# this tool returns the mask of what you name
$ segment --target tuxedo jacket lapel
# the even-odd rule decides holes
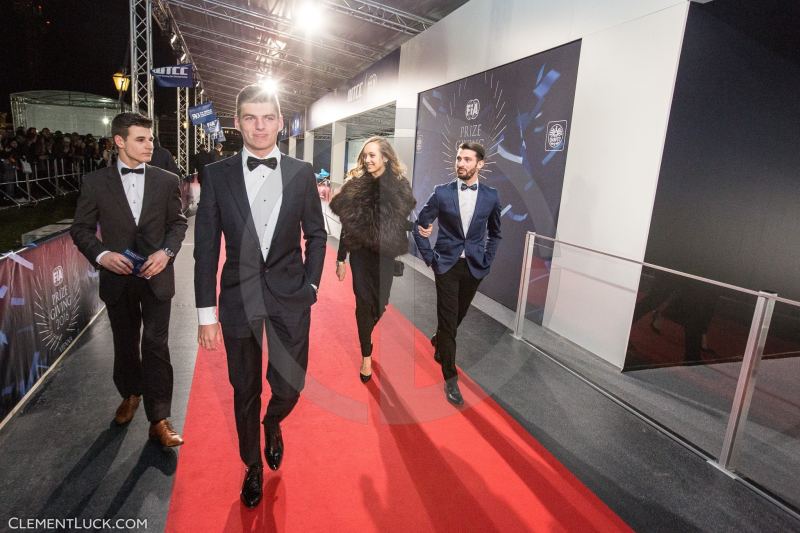
[[[473,232],[476,224],[481,221],[481,217],[479,215],[482,209],[483,205],[488,199],[488,193],[484,187],[479,186],[477,192],[477,196],[476,203],[472,218],[468,230],[468,235]]]
[[[226,175],[231,177],[225,181],[228,186],[231,193],[231,197],[236,205],[241,215],[244,226],[249,230],[256,243],[259,242],[257,232],[253,220],[244,179],[244,175],[242,165],[242,155],[240,153],[235,156],[228,158],[225,162],[230,168]]]
[[[451,196],[451,200],[453,204],[453,207],[457,216],[458,224],[458,234],[463,237],[465,237],[463,230],[463,225],[461,221],[461,215],[458,194],[458,187],[461,181],[457,179],[456,181],[452,182],[448,188]]]
[[[151,209],[154,202],[158,195],[156,188],[156,180],[154,179],[153,172],[158,172],[157,168],[150,165],[146,165],[144,177],[144,188],[142,200],[142,207],[139,219],[139,226],[141,226],[143,222],[147,220],[146,217]]]
[[[126,217],[132,225],[135,225],[133,214],[127,200],[121,178],[118,170],[116,166],[107,167],[106,173],[107,177],[106,184],[111,198],[117,203],[121,213]]]
[[[276,223],[276,231],[273,233],[272,242],[270,246],[271,249],[275,239],[275,237],[278,233],[277,228],[281,227],[281,223],[285,217],[288,203],[286,195],[289,188],[300,167],[294,164],[294,161],[286,157],[281,157],[280,169],[282,185],[282,197],[281,205]]]

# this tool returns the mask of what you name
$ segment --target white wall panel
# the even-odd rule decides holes
[[[637,260],[644,257],[688,5],[684,4],[587,36],[583,40],[557,237],[562,240]],[[639,279],[640,270],[620,261],[594,256],[561,246],[561,255],[553,259],[553,271],[545,311],[545,326],[620,367],[624,359]]]

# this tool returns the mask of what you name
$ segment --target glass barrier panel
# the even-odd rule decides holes
[[[536,268],[532,269],[523,338],[589,380],[712,456],[717,458],[721,449],[756,301],[755,296],[678,276],[599,254],[537,239],[537,249],[549,250],[551,254],[546,270],[535,275]]]
[[[731,465],[738,473],[751,480],[797,509],[800,509],[800,386],[800,308],[778,301],[775,306],[762,360],[757,368],[752,398],[748,415],[736,444]]]

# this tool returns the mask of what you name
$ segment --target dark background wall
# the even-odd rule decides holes
[[[313,166],[315,173],[319,173],[324,168],[327,172],[331,172],[331,140],[323,140],[315,139],[314,143]]]
[[[800,9],[795,2],[768,0],[749,6],[741,0],[718,0],[702,6],[692,4],[687,23],[646,254],[647,261],[753,289],[772,289],[784,296],[800,300],[800,104]]]

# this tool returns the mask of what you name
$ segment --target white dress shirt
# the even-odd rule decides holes
[[[247,157],[256,157],[243,146],[242,154],[243,175],[249,204],[252,207],[261,186],[266,184],[267,179],[274,170],[264,165],[260,165],[251,171],[247,165]],[[282,189],[281,196],[277,199],[268,224],[259,237],[262,256],[266,259],[275,229],[282,201]],[[216,312],[216,307],[198,308],[198,325],[209,325],[217,323]],[[279,166],[282,155],[276,145],[273,150],[264,158],[275,157]]]
[[[267,179],[275,170],[265,165],[260,165],[250,172],[247,163],[247,157],[256,157],[243,146],[242,153],[242,158],[243,172],[249,205],[253,208],[253,204],[258,194],[261,187],[267,183]],[[267,226],[259,236],[261,247],[262,256],[266,260],[282,202],[282,188],[281,186],[280,195],[277,199]],[[276,145],[270,153],[263,159],[275,157],[277,161],[277,165],[280,165],[281,159],[281,154]]]
[[[478,191],[469,189],[461,190],[461,184],[466,183],[459,179],[457,184],[457,188],[461,222],[464,235],[466,238],[474,213],[476,205]],[[465,250],[462,250],[460,257],[465,259]]]
[[[145,169],[145,162],[135,167],[128,167],[118,158],[117,165],[117,169],[121,179],[126,198],[136,225],[138,225],[141,214],[145,181],[145,174],[129,173],[122,175],[122,169],[125,168]],[[96,261],[99,265],[100,259],[110,251],[104,251],[97,256]]]

